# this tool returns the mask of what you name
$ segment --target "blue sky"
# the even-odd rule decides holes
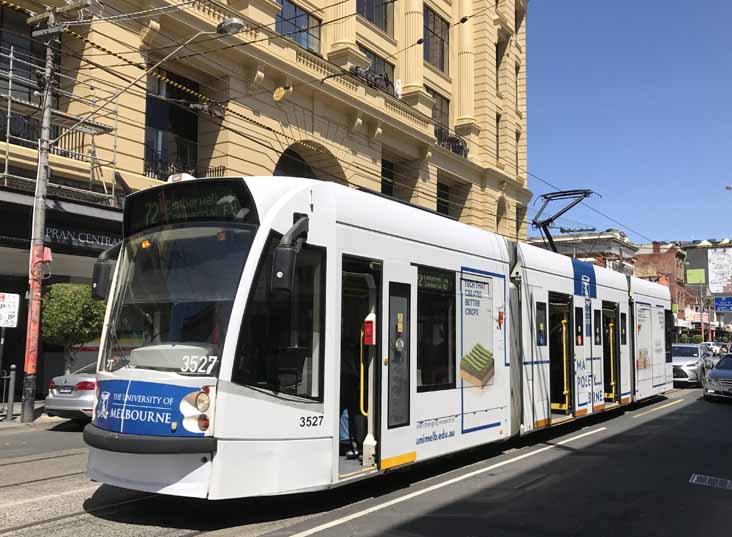
[[[527,21],[527,55],[529,171],[564,189],[589,188],[603,196],[590,199],[589,204],[647,237],[629,233],[632,240],[644,242],[649,238],[660,240],[681,240],[732,237],[732,194],[723,188],[732,181],[732,3],[723,0],[530,0]],[[581,206],[568,213],[566,225],[590,224],[601,230],[619,226]],[[537,195],[552,189],[533,177],[529,177],[529,188]]]

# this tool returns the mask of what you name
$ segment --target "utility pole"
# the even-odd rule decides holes
[[[57,35],[64,30],[62,26],[56,24],[56,15],[74,12],[89,6],[89,0],[84,0],[68,4],[61,8],[47,8],[46,12],[27,18],[27,25],[35,25],[44,21],[48,24],[45,29],[34,31],[31,37],[47,36],[45,64],[43,75],[42,110],[41,132],[38,144],[38,162],[31,235],[29,270],[29,294],[22,402],[21,421],[27,423],[34,421],[34,407],[37,384],[37,363],[40,326],[43,268],[44,259],[45,217],[47,186],[50,174],[49,163],[54,76],[54,49],[58,42]]]

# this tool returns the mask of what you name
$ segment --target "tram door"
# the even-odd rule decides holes
[[[378,329],[380,314],[380,291],[382,275],[382,262],[344,256],[342,265],[341,310],[339,440],[339,475],[343,477],[375,467],[373,457],[364,457],[364,444],[378,442],[378,431],[376,427],[374,397],[378,375],[370,379],[369,372],[375,371],[378,363],[379,349]]]
[[[576,389],[575,400],[577,417],[592,412],[593,384],[591,348],[592,343],[591,324],[591,300],[583,296],[574,296],[574,369],[575,373],[574,382]]]
[[[604,389],[604,398],[606,403],[611,403],[619,401],[620,389],[620,346],[619,331],[618,304],[603,301],[602,310],[603,348],[603,367]]]
[[[379,468],[384,470],[412,462],[417,458],[414,446],[415,430],[414,419],[413,380],[416,370],[416,348],[417,268],[411,265],[386,262],[385,266],[383,287],[384,319],[382,331],[382,340],[380,394],[379,398],[381,405],[380,419],[381,425],[380,457]]]
[[[552,420],[572,414],[574,409],[574,391],[573,387],[574,371],[573,363],[574,359],[573,328],[571,309],[572,303],[570,296],[556,293],[549,293],[549,342],[550,364],[550,388]]]

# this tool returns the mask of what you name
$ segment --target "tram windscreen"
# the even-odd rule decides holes
[[[228,322],[242,272],[256,232],[256,212],[243,182],[222,181],[223,185],[209,181],[193,186],[178,184],[129,197],[125,217],[126,236],[121,250],[102,365],[102,370],[111,371],[126,367],[175,372],[179,374],[213,376],[217,375]],[[202,188],[207,182],[212,188]]]

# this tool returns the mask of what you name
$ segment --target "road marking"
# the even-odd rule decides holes
[[[4,509],[33,502],[40,502],[57,497],[80,493],[81,492],[96,490],[100,485],[95,483],[94,485],[51,494],[18,500],[12,502],[0,504],[0,509]]]
[[[366,509],[315,527],[293,535],[290,537],[306,537],[340,525],[400,503],[451,485],[476,476],[548,451],[560,445],[564,445],[569,443],[607,430],[607,427],[603,427],[589,431],[541,448],[492,465],[448,480]]]
[[[639,414],[633,415],[632,418],[637,418],[642,417],[651,413],[667,408],[684,401],[683,397],[675,400],[660,406]]]
[[[692,474],[689,483],[697,485],[705,486],[715,488],[732,491],[732,480],[720,478],[698,474]]]

